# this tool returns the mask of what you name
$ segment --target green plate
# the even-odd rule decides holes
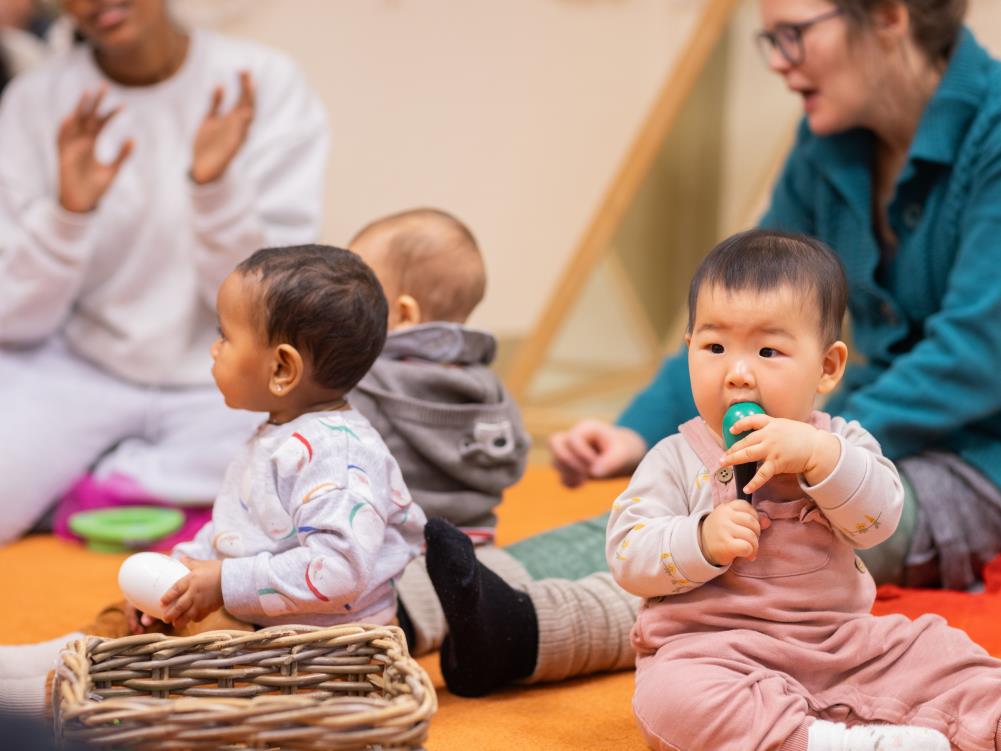
[[[84,539],[89,548],[104,552],[118,552],[144,547],[178,530],[184,522],[184,514],[176,509],[151,506],[127,506],[76,513],[70,516],[68,523],[71,530]]]

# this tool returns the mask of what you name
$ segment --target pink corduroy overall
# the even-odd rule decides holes
[[[850,546],[834,532],[817,506],[787,477],[778,478],[754,494],[753,505],[772,521],[762,532],[755,561],[738,558],[724,574],[687,593],[648,600],[640,612],[631,637],[638,655],[634,710],[650,747],[675,751],[745,751],[805,748],[806,729],[816,718],[842,722],[910,724],[938,729],[963,751],[999,751],[996,739],[1001,706],[1001,663],[937,615],[925,615],[913,621],[903,616],[871,616],[876,585]],[[680,432],[707,468],[717,467],[724,453],[703,421],[696,419],[681,426]],[[736,482],[721,483],[712,473],[714,506],[736,499]],[[814,426],[829,430],[830,418],[815,412]]]

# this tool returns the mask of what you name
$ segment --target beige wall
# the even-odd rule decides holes
[[[370,218],[409,206],[432,203],[451,210],[467,220],[481,240],[490,276],[488,295],[472,322],[512,338],[529,332],[677,55],[706,0],[229,0],[173,0],[182,13],[228,32],[248,36],[287,51],[297,60],[328,106],[334,134],[328,181],[326,240],[341,243]],[[776,163],[799,116],[799,102],[759,62],[751,39],[758,22],[755,0],[743,0],[729,31],[723,125],[718,233],[728,233],[756,215],[770,166]],[[971,24],[992,50],[1001,54],[1001,0],[972,0]]]
[[[1001,56],[1001,3],[996,0],[971,0],[969,19],[970,24],[980,39],[992,52],[996,56]]]
[[[326,240],[343,243],[367,220],[408,206],[434,204],[453,211],[470,223],[486,254],[489,277],[488,295],[472,322],[508,336],[523,334],[531,327],[657,91],[704,0],[253,0],[249,2],[193,0],[179,5],[228,32],[252,37],[293,54],[325,101],[332,121],[333,147],[328,183]]]

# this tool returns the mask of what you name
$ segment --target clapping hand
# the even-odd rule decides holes
[[[77,213],[85,213],[94,210],[115,178],[121,166],[132,151],[133,143],[131,138],[123,142],[115,158],[107,164],[98,161],[95,152],[96,139],[109,121],[121,110],[120,106],[100,115],[98,110],[107,88],[102,87],[96,93],[84,92],[75,108],[61,123],[58,135],[59,169],[59,203],[65,210]]]
[[[255,114],[254,89],[249,71],[243,71],[239,74],[240,84],[240,94],[233,107],[228,112],[222,113],[223,87],[219,85],[214,89],[209,109],[196,134],[190,176],[195,183],[202,184],[212,182],[220,177],[243,145]]]

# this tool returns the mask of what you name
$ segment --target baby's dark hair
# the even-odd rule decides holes
[[[312,244],[297,246],[260,249],[237,266],[237,271],[247,276],[256,275],[262,286],[260,302],[263,308],[261,320],[269,345],[287,343],[299,350],[311,365],[312,377],[317,384],[343,393],[353,388],[369,369],[383,348],[386,338],[388,307],[381,285],[370,267],[354,252],[331,246]]]
[[[688,332],[693,330],[698,295],[703,287],[717,287],[726,291],[742,291],[765,292],[787,285],[812,293],[819,315],[821,333],[827,345],[841,338],[841,326],[847,303],[847,284],[840,260],[826,244],[808,236],[764,229],[756,229],[734,235],[724,240],[711,250],[697,270],[691,282],[688,299]]]

